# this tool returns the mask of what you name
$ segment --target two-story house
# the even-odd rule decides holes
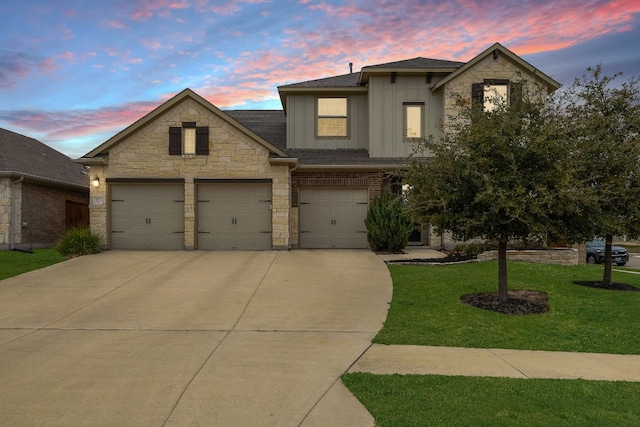
[[[184,90],[77,161],[91,166],[91,222],[93,230],[104,237],[107,247],[115,249],[201,249],[367,248],[364,220],[369,203],[394,181],[394,173],[401,168],[416,139],[438,134],[440,122],[456,108],[451,95],[456,94],[487,104],[497,94],[506,100],[522,89],[524,81],[544,96],[559,88],[560,84],[499,44],[495,44],[468,62],[418,58],[364,67],[357,72],[278,87],[283,110],[222,111],[189,89]],[[441,245],[427,230],[415,239],[427,245]]]

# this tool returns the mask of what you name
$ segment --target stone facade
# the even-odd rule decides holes
[[[196,218],[195,179],[266,179],[272,181],[272,245],[274,249],[288,248],[290,243],[289,233],[290,195],[290,174],[288,165],[272,165],[269,161],[269,149],[235,127],[218,114],[190,98],[186,98],[163,114],[153,119],[109,150],[108,166],[91,166],[91,178],[98,176],[101,186],[92,188],[90,210],[92,230],[101,236],[108,236],[109,226],[107,218],[109,180],[115,178],[142,179],[183,179],[185,184],[184,216],[185,220],[184,246],[187,250],[195,248]],[[198,127],[209,126],[209,155],[168,155],[168,127],[180,127],[183,122],[196,122]]]
[[[567,249],[533,250],[507,250],[507,259],[510,261],[519,261],[537,263],[561,265],[579,265],[579,249],[569,248]],[[478,255],[478,260],[485,261],[498,260],[498,251],[486,251]]]
[[[13,194],[12,189],[12,178],[0,178],[0,248],[9,248],[11,240],[10,236],[12,216],[12,197],[14,197],[14,202],[17,206],[14,220],[18,223],[21,223],[20,213],[21,213],[20,205],[21,201],[21,184],[19,183],[14,186],[15,192],[18,194]],[[14,234],[16,243],[17,242],[21,241],[21,234],[19,228],[18,232]]]
[[[449,82],[445,84],[444,91],[445,102],[444,113],[444,120],[445,126],[451,122],[452,117],[456,117],[458,113],[454,100],[459,96],[471,103],[471,89],[473,83],[481,83],[486,79],[507,79],[513,82],[526,82],[524,88],[530,96],[536,96],[543,100],[547,96],[547,91],[541,81],[537,80],[531,75],[529,71],[522,68],[504,55],[499,55],[494,59],[494,55],[487,55],[467,70]]]

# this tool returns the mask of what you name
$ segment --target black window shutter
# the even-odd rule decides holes
[[[169,127],[169,155],[182,155],[182,127]]]
[[[209,155],[209,127],[196,127],[196,155]]]
[[[519,82],[514,82],[509,85],[509,94],[510,104],[515,105],[520,104],[523,100],[523,82],[521,81]]]
[[[479,108],[483,108],[484,104],[484,84],[482,83],[473,83],[472,86],[472,105],[475,106],[479,106]]]

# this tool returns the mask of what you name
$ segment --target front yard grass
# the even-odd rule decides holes
[[[468,293],[497,291],[497,262],[482,262],[444,266],[389,265],[394,285],[392,303],[383,328],[374,339],[374,343],[387,344],[425,345],[607,353],[640,354],[640,326],[638,312],[640,305],[640,292],[615,291],[590,288],[574,284],[573,280],[601,280],[602,266],[581,265],[572,267],[516,262],[510,262],[508,266],[509,289],[525,289],[545,291],[549,294],[550,311],[544,314],[513,316],[476,308],[460,302],[460,296]],[[640,287],[640,275],[613,271],[613,280]]]
[[[497,262],[441,266],[389,265],[394,285],[393,298],[386,323],[373,342],[384,344],[425,345],[634,354],[640,354],[640,326],[637,309],[640,305],[640,292],[612,291],[574,285],[573,280],[601,280],[602,266],[583,266],[569,267],[512,262],[508,264],[509,288],[539,290],[549,293],[550,311],[545,314],[514,316],[479,309],[462,303],[459,297],[470,292],[497,292]],[[640,417],[640,383],[574,380],[524,379],[427,375],[377,375],[366,373],[350,373],[342,376],[342,380],[374,417],[377,426],[578,426],[636,426]],[[614,272],[613,280],[640,287],[640,275]]]
[[[343,374],[342,380],[372,414],[378,426],[590,426],[637,426],[640,418],[640,405],[637,398],[640,394],[640,383],[574,380],[522,379],[446,376],[388,375],[384,376],[364,373]]]
[[[32,254],[7,250],[0,250],[0,280],[15,276],[26,272],[42,268],[65,260],[65,257],[53,249],[35,249]]]

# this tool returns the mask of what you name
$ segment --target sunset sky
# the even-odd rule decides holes
[[[11,1],[0,2],[0,127],[37,139],[75,159],[82,156],[187,86],[222,109],[281,109],[276,87],[284,84],[348,73],[348,62],[354,62],[354,72],[364,66],[420,56],[439,59],[467,61],[497,41],[566,86],[589,67],[602,63],[607,75],[622,70],[624,79],[640,74],[640,0],[517,0],[453,0],[449,1],[383,0],[318,1],[314,0],[29,0]]]

